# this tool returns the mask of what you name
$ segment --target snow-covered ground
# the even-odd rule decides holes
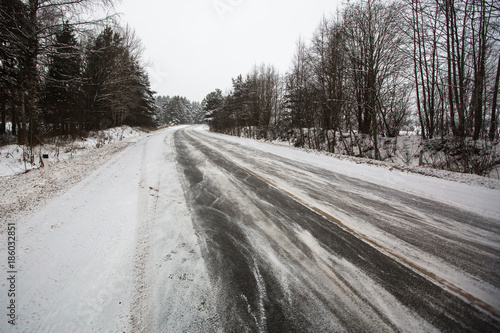
[[[82,153],[56,158],[55,151],[48,151],[52,158],[48,171],[41,169],[0,177],[0,233],[4,240],[0,244],[0,265],[2,274],[0,286],[0,306],[5,307],[11,299],[15,299],[17,327],[11,327],[5,318],[0,321],[0,332],[60,332],[99,331],[106,332],[159,331],[159,327],[173,331],[217,331],[222,329],[214,298],[217,293],[203,254],[206,242],[193,225],[192,209],[186,201],[184,180],[180,173],[172,136],[181,127],[175,127],[120,141],[120,131],[111,136],[114,142],[97,148],[81,149]],[[269,156],[284,158],[309,166],[449,205],[491,219],[500,220],[500,182],[495,180],[482,181],[479,177],[446,173],[430,176],[400,170],[384,165],[372,165],[363,160],[337,158],[323,154],[245,139],[209,133],[204,126],[192,129],[196,135],[239,145],[223,151],[214,146],[226,157],[249,169],[255,168],[237,156],[257,150],[268,155],[254,156],[257,161],[269,163]],[[493,296],[498,294],[499,286],[485,286],[482,281],[447,266],[435,258],[369,225],[369,221],[357,221],[341,211],[312,199],[295,184],[283,182],[280,173],[268,179],[294,196],[340,218],[356,231],[386,245],[390,249],[432,271],[445,267],[442,278],[459,286],[495,307],[500,305],[484,292],[490,290]],[[321,266],[328,262],[338,262],[354,279],[363,275],[349,263],[326,253],[324,246],[307,231],[297,227],[298,240],[314,251],[314,256],[321,257]],[[7,222],[16,225],[15,297],[8,296],[8,277]],[[499,252],[500,240],[494,232],[484,232],[461,223],[452,234],[474,242],[485,235],[484,244]],[[410,317],[409,310],[385,309],[388,296],[377,307],[386,311],[388,317],[404,312]],[[369,293],[385,295],[380,286],[360,283],[359,287]],[[96,147],[103,138],[87,143],[89,147]],[[17,171],[21,165],[15,164],[5,169]],[[404,326],[400,319],[393,317],[397,327]],[[228,178],[218,182],[232,184],[233,180]],[[278,258],[273,258],[277,266],[282,265]],[[210,176],[209,162],[204,167]],[[323,178],[310,180],[321,184]],[[466,286],[475,281],[478,286]],[[251,203],[253,199],[250,195],[246,200]],[[267,225],[263,219],[257,223]],[[419,325],[420,320],[409,324]],[[215,145],[207,140],[206,145]],[[261,211],[262,218],[268,215]]]
[[[422,140],[419,130],[415,131],[401,131],[399,136],[391,138],[385,137],[379,137],[378,149],[380,156],[380,161],[372,159],[374,152],[372,138],[365,135],[354,138],[348,133],[336,133],[335,154],[327,153],[333,147],[328,147],[323,134],[313,129],[302,128],[302,135],[296,130],[279,139],[271,140],[259,139],[263,142],[269,142],[273,144],[295,148],[296,145],[300,146],[299,150],[312,150],[319,154],[334,156],[339,159],[345,159],[360,163],[378,165],[400,170],[462,182],[471,182],[474,178],[460,176],[455,171],[480,173],[486,176],[475,179],[483,184],[489,184],[488,178],[500,179],[500,141],[491,147],[492,143],[483,140],[473,141],[470,137],[461,143],[450,137],[442,139]],[[240,136],[247,138],[254,138],[256,129],[251,127],[241,129]],[[332,143],[334,134],[330,130],[329,137]],[[362,158],[352,156],[367,156]]]
[[[68,160],[68,164],[60,164],[48,176],[41,170],[2,179],[4,185],[15,187],[14,191],[2,196],[1,216],[3,241],[0,245],[0,255],[2,276],[0,304],[7,305],[10,299],[15,299],[17,319],[15,327],[8,324],[7,320],[0,320],[0,332],[120,332],[155,331],[155,320],[168,321],[170,327],[192,327],[194,332],[199,325],[193,312],[203,319],[212,315],[210,289],[205,285],[207,278],[191,224],[172,153],[164,142],[172,131],[168,129],[154,135],[141,138],[133,145],[111,144],[102,148],[107,153],[82,169],[75,159]],[[7,264],[6,223],[14,223],[16,227],[16,269],[15,296],[7,298]],[[11,213],[9,206],[22,198],[10,197],[18,191],[28,190],[33,184],[33,174],[44,191],[27,194],[33,202],[25,202]],[[183,308],[183,303],[196,297],[200,298],[198,303],[204,310]],[[74,184],[68,188],[59,182],[61,178]],[[169,310],[169,318],[161,318],[161,311]],[[165,304],[164,294],[168,294],[170,303]],[[83,179],[77,175],[82,173],[87,174]],[[23,209],[33,205],[34,209]],[[57,185],[49,185],[53,180]],[[65,187],[61,192],[58,186]]]
[[[135,138],[139,137],[146,134],[141,130],[127,126],[122,126],[96,132],[90,132],[87,138],[72,140],[62,140],[57,138],[50,140],[54,142],[35,147],[33,152],[35,156],[33,164],[26,162],[29,153],[27,147],[14,144],[2,146],[0,148],[0,177],[12,175],[41,167],[40,160],[43,154],[47,154],[49,164],[54,164],[58,162],[65,161],[81,154],[88,154],[89,150],[99,149],[108,144],[123,141],[129,142]],[[48,162],[45,159],[44,163]]]

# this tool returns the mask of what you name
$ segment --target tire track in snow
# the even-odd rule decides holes
[[[158,192],[160,187],[160,174],[148,169],[149,164],[147,150],[148,140],[143,143],[141,160],[140,175],[138,186],[137,214],[136,219],[137,223],[136,232],[136,244],[134,260],[134,270],[135,280],[134,301],[131,307],[131,324],[134,332],[151,332],[154,319],[151,317],[153,312],[152,306],[151,295],[152,289],[154,285],[153,278],[150,273],[151,241],[151,234],[159,196]]]
[[[248,315],[256,322],[255,331],[312,331],[334,331],[345,330],[372,331],[376,330],[397,331],[397,327],[385,316],[384,311],[373,306],[367,298],[358,292],[357,287],[345,279],[345,274],[332,267],[321,262],[329,259],[316,257],[313,250],[302,239],[302,228],[295,226],[298,219],[315,220],[319,217],[281,195],[260,180],[251,176],[243,170],[208,152],[197,143],[188,139],[184,141],[189,143],[191,149],[182,151],[183,157],[200,150],[203,154],[195,160],[191,160],[187,165],[200,165],[204,157],[211,166],[207,165],[199,169],[208,182],[215,182],[211,186],[221,188],[215,197],[227,201],[226,207],[219,209],[226,213],[232,209],[230,224],[232,228],[239,227],[245,238],[226,231],[231,239],[241,244],[252,259],[245,261],[238,260],[224,252],[216,254],[240,269],[248,267],[253,274],[240,278],[256,282],[255,292],[255,312],[249,307]],[[216,275],[220,271],[224,271],[220,264],[212,263],[212,269],[216,271],[215,275],[224,281],[231,280],[231,277]],[[224,181],[221,177],[208,171],[212,168],[219,168],[231,182]],[[412,315],[403,310],[399,315],[410,320],[419,322],[418,316]],[[385,301],[394,302],[382,289],[375,293]],[[199,208],[201,224],[205,223],[203,208]],[[206,238],[211,239],[213,234],[206,234]],[[281,268],[276,269],[277,259]],[[239,190],[231,190],[235,185]],[[248,298],[243,293],[244,301]],[[240,310],[240,316],[245,313]]]
[[[158,205],[152,238],[152,259],[154,263],[153,274],[155,278],[155,287],[153,291],[154,315],[156,322],[153,328],[154,332],[222,332],[221,318],[215,308],[216,300],[216,292],[210,280],[208,271],[202,253],[200,244],[203,240],[194,228],[191,212],[185,200],[185,193],[183,187],[183,178],[176,160],[172,133],[179,128],[172,128],[167,131],[167,135],[155,141],[156,155],[150,162],[158,165],[161,178]]]

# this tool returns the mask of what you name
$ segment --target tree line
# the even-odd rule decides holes
[[[402,128],[415,122],[423,139],[452,138],[458,142],[481,139],[494,141],[498,139],[498,96],[500,72],[500,6],[493,0],[359,0],[345,3],[332,18],[323,18],[309,42],[299,39],[290,70],[282,76],[271,66],[256,66],[249,74],[232,79],[232,88],[225,95],[219,89],[208,94],[202,104],[212,130],[239,135],[243,130],[252,136],[277,138],[293,131],[299,132],[298,144],[308,139],[311,147],[326,149],[333,152],[340,144],[349,155],[362,154],[360,149],[354,149],[360,138],[370,138],[372,146],[370,157],[380,159],[378,138],[397,136]]]
[[[11,123],[11,132],[20,144],[36,145],[42,142],[44,138],[57,135],[75,135],[88,131],[126,124],[131,125],[152,126],[156,124],[156,107],[148,76],[141,62],[140,43],[131,30],[115,24],[110,16],[99,19],[89,19],[89,13],[98,10],[110,10],[113,2],[106,0],[0,0],[0,106],[1,118],[0,135],[7,132],[7,123]]]
[[[205,113],[205,119],[214,131],[227,132],[236,135],[240,135],[242,130],[249,131],[249,135],[253,137],[267,137],[272,129],[275,130],[280,126],[283,96],[283,83],[280,75],[273,66],[260,65],[262,66],[255,66],[251,72],[244,77],[240,75],[236,78],[232,79],[232,90],[228,93],[224,95],[220,89],[217,89],[206,96],[202,102],[201,105]]]
[[[204,112],[199,102],[194,102],[189,100],[185,97],[179,96],[158,96],[156,99],[156,104],[158,108],[158,119],[159,123],[170,126],[173,126],[181,124],[200,124],[204,123]]]

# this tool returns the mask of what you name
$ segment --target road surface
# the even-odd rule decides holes
[[[352,331],[474,331],[491,332],[500,330],[500,220],[493,214],[482,214],[460,205],[424,197],[396,187],[391,188],[315,165],[313,155],[310,162],[258,149],[263,144],[249,145],[193,127],[183,127],[163,130],[141,140],[115,157],[107,164],[33,215],[18,221],[20,249],[18,316],[21,331],[49,332],[75,330],[183,332],[325,332]],[[1,321],[0,328],[12,329]]]

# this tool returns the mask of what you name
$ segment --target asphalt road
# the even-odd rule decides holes
[[[218,321],[226,331],[271,332],[394,331],[472,331],[491,332],[500,330],[500,322],[492,310],[463,294],[452,292],[433,279],[431,272],[420,271],[407,262],[385,251],[353,231],[336,223],[335,218],[310,207],[265,179],[291,183],[308,197],[323,205],[335,206],[345,214],[369,224],[426,253],[440,258],[451,265],[496,287],[500,285],[500,252],[472,239],[461,239],[450,225],[458,223],[496,235],[500,234],[500,223],[450,206],[365,182],[262,152],[243,149],[235,144],[187,128],[174,133],[175,156],[184,181],[185,195],[192,214],[195,230],[202,241],[202,251],[217,298]]]

